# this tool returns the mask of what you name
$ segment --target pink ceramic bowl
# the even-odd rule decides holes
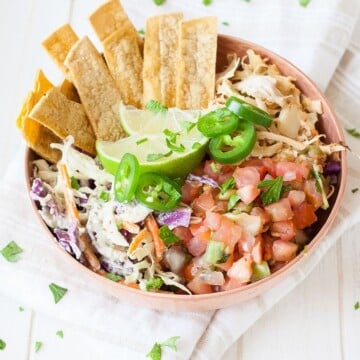
[[[49,239],[63,256],[65,261],[77,272],[89,280],[97,283],[100,291],[113,296],[123,301],[159,310],[178,311],[203,311],[225,307],[245,301],[263,293],[268,289],[275,286],[296,269],[303,267],[307,259],[315,254],[319,245],[330,227],[337,213],[344,191],[347,173],[346,158],[343,152],[340,157],[342,171],[335,193],[330,202],[330,210],[318,213],[319,220],[317,224],[316,234],[307,247],[306,254],[302,253],[285,266],[267,278],[240,288],[224,292],[200,295],[177,295],[170,293],[165,293],[144,292],[109,280],[100,275],[93,272],[77,261],[60,247],[51,232],[40,217],[35,202],[31,200],[43,229],[49,235]],[[268,58],[270,62],[276,64],[282,73],[295,78],[298,88],[309,98],[322,100],[323,112],[318,124],[318,130],[326,135],[326,142],[345,142],[340,125],[332,108],[319,88],[303,73],[293,65],[283,58],[260,46],[231,36],[218,35],[218,55],[217,62],[218,70],[222,70],[226,63],[226,55],[234,52],[241,56],[245,54],[246,50],[251,49],[262,56]],[[27,183],[30,191],[30,181],[32,169],[31,162],[38,156],[29,148],[26,152],[25,161]]]

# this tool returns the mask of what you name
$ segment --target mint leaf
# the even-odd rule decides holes
[[[78,190],[80,187],[80,185],[77,179],[73,176],[71,176],[71,187],[76,190]]]
[[[62,340],[64,336],[64,334],[62,330],[58,330],[56,333],[56,335],[60,337]]]
[[[49,288],[53,295],[55,304],[56,304],[61,300],[68,290],[68,289],[61,287],[58,285],[54,283],[51,283],[49,286]]]
[[[353,137],[360,138],[360,132],[356,129],[355,128],[349,129],[347,128],[346,130],[348,134],[352,135]]]
[[[6,344],[4,340],[0,339],[0,350],[4,350],[6,348]]]
[[[163,154],[165,153],[158,153],[148,154],[146,159],[149,163],[150,162],[156,161],[165,157],[167,157],[171,155],[172,153],[172,151],[168,151],[170,152]]]
[[[181,240],[169,229],[168,225],[163,225],[165,226],[160,227],[159,237],[162,239],[166,246],[176,243]]]
[[[161,346],[160,344],[156,342],[153,346],[149,353],[145,356],[148,357],[152,360],[161,360],[162,351]]]
[[[8,243],[0,252],[5,259],[10,262],[15,262],[18,260],[18,256],[17,255],[23,252],[23,249],[17,245],[14,241],[12,241]]]
[[[162,279],[160,278],[155,278],[155,277],[148,280],[147,281],[145,285],[146,289],[146,291],[159,290],[164,283]]]
[[[304,7],[305,7],[309,4],[311,0],[299,0],[299,4]]]
[[[166,346],[174,350],[175,351],[177,351],[177,347],[176,343],[180,338],[180,336],[173,336],[161,343],[161,346]]]
[[[164,106],[158,101],[153,100],[149,100],[146,105],[145,108],[147,110],[151,111],[155,113],[162,113],[167,111],[168,109],[168,108]]]
[[[106,278],[111,280],[115,282],[117,282],[124,279],[122,276],[116,274],[110,273],[109,273],[105,275]]]
[[[35,353],[38,353],[42,347],[43,345],[44,344],[40,341],[36,341],[35,344]]]
[[[282,176],[278,176],[277,178],[270,180],[264,180],[259,183],[257,187],[260,188],[267,188],[267,190],[263,192],[260,196],[264,204],[266,205],[279,201],[282,193],[283,183],[283,178]]]

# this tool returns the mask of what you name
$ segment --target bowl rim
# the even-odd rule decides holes
[[[170,300],[176,304],[175,311],[188,311],[190,304],[196,302],[205,304],[207,300],[216,299],[218,306],[195,306],[197,310],[205,311],[224,307],[221,300],[239,295],[240,299],[237,301],[225,302],[226,306],[237,303],[242,303],[241,294],[252,293],[257,288],[262,287],[266,290],[266,285],[270,285],[274,283],[286,273],[290,274],[299,264],[303,263],[305,259],[313,254],[330,228],[335,218],[341,203],[346,185],[347,173],[347,160],[345,152],[340,153],[341,169],[341,177],[336,199],[323,225],[306,247],[306,252],[303,251],[284,266],[268,277],[253,283],[247,284],[242,287],[230,290],[208,294],[184,295],[186,294],[175,294],[167,292],[146,292],[117,282],[111,285],[117,285],[119,294],[127,294],[150,300],[145,306],[152,308],[164,309],[151,302],[151,300]],[[255,43],[234,36],[218,34],[218,41],[224,39],[239,42],[246,47],[262,54],[266,54],[270,55],[273,61],[274,58],[279,59],[285,63],[301,77],[305,79],[307,83],[313,87],[319,95],[323,108],[327,107],[327,113],[333,122],[340,142],[345,142],[344,133],[334,110],[322,90],[303,72],[289,61],[281,56]],[[41,217],[36,204],[34,200],[29,196],[31,202],[38,219],[49,236],[53,239],[52,243],[61,251],[65,254],[67,259],[74,265],[78,267],[83,273],[91,278],[100,281],[105,285],[109,285],[111,281],[103,276],[91,270],[77,260],[59,246],[54,236]],[[25,153],[25,173],[27,189],[29,194],[31,189],[30,160],[34,151],[27,147]],[[140,301],[144,306],[144,300]]]

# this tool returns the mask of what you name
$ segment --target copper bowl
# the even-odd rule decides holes
[[[273,287],[298,268],[304,266],[306,260],[313,256],[336,216],[344,191],[347,173],[346,155],[340,153],[341,172],[335,193],[330,200],[330,210],[318,212],[318,220],[313,238],[307,246],[306,257],[304,251],[285,266],[267,278],[240,288],[223,292],[199,295],[177,295],[170,293],[165,293],[144,292],[109,280],[98,274],[93,272],[80,263],[58,245],[54,236],[39,215],[36,203],[31,200],[40,222],[49,236],[50,241],[54,244],[71,267],[89,280],[97,283],[100,290],[107,294],[114,296],[120,300],[134,304],[159,310],[176,311],[206,311],[212,309],[222,308],[248,300],[263,293],[268,289]],[[301,71],[282,57],[260,46],[238,38],[219,34],[218,41],[217,67],[221,71],[227,62],[226,55],[230,53],[236,53],[240,56],[244,55],[247,49],[252,49],[262,56],[268,58],[270,62],[276,64],[281,72],[296,79],[296,86],[309,98],[322,100],[323,114],[319,117],[318,130],[326,135],[326,142],[344,142],[343,132],[334,112],[321,90]],[[25,157],[25,171],[27,184],[29,190],[32,170],[31,161],[38,157],[32,150],[27,149]]]

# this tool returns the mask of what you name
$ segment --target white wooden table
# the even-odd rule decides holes
[[[354,304],[360,300],[360,247],[359,238],[360,226],[348,231],[328,253],[308,278],[249,329],[246,334],[223,356],[225,360],[244,359],[248,360],[273,359],[328,359],[360,359],[360,310],[355,311]],[[40,47],[41,40],[58,26],[70,20],[79,33],[92,33],[86,17],[102,1],[92,0],[14,0],[10,1],[0,0],[0,43],[1,47],[0,68],[1,75],[0,98],[0,141],[2,153],[0,157],[0,168],[4,171],[8,161],[16,150],[21,140],[14,124],[24,96],[31,87],[36,69],[41,66],[54,82],[60,80],[60,75]],[[0,298],[0,338],[6,342],[7,346],[0,354],[0,360],[45,359],[117,359],[116,348],[95,337],[90,330],[71,325],[27,308],[23,311],[19,311],[19,306],[24,306],[16,299]],[[43,342],[42,350],[35,354],[34,345],[37,340]],[[63,340],[55,334],[59,330],[64,330]],[[136,23],[136,27],[141,28],[144,24]]]

